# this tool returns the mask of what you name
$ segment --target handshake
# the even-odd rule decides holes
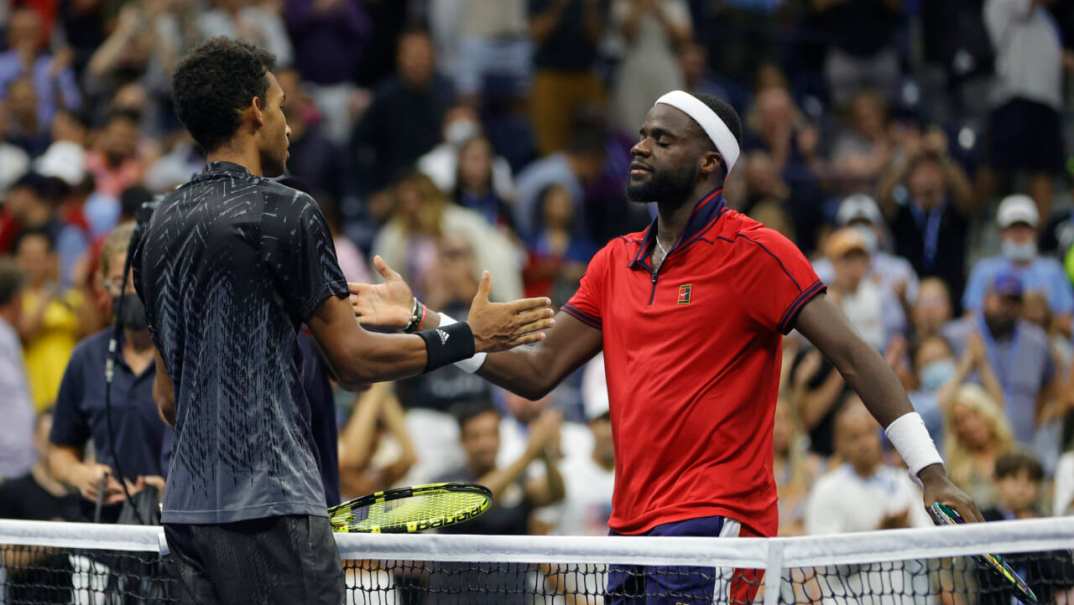
[[[550,299],[542,297],[522,299],[505,303],[494,303],[489,300],[491,289],[491,274],[484,272],[471,305],[468,321],[475,340],[476,352],[505,351],[521,345],[537,343],[545,338],[545,332],[555,324]],[[373,266],[385,281],[380,284],[349,283],[350,302],[358,321],[363,327],[385,331],[400,331],[409,326],[415,330],[432,329],[440,325],[440,316],[431,310],[427,311],[415,298],[409,284],[380,257],[373,258]]]

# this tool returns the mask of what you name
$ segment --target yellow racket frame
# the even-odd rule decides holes
[[[342,503],[328,510],[330,525],[335,533],[412,533],[459,524],[472,520],[487,511],[492,503],[492,493],[485,486],[463,483],[435,483],[381,491]]]

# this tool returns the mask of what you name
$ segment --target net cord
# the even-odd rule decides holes
[[[1070,550],[1074,544],[1074,516],[936,528],[894,530],[835,535],[786,538],[586,537],[576,536],[493,536],[429,534],[336,534],[336,538],[342,560],[365,559],[460,562],[493,561],[508,563],[613,563],[627,565],[723,567],[775,570],[800,567],[854,564],[970,555],[985,552],[1004,553]],[[168,554],[162,527],[56,522],[0,520],[0,544],[159,553]]]

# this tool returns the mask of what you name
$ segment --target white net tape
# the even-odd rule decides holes
[[[982,586],[978,580],[959,581],[958,577],[979,573],[970,568],[945,572],[937,562],[955,560],[963,556],[986,553],[1043,553],[1062,562],[1040,567],[1053,574],[1067,574],[1074,566],[1071,550],[1074,546],[1074,517],[1068,517],[936,528],[899,530],[796,538],[692,538],[412,535],[337,534],[339,553],[352,570],[376,570],[377,577],[398,579],[407,576],[465,573],[469,563],[476,574],[489,564],[502,567],[495,573],[550,577],[557,573],[599,574],[599,579],[586,579],[602,592],[607,573],[619,566],[638,566],[647,570],[689,567],[715,569],[719,578],[731,578],[731,570],[764,570],[763,589],[756,590],[756,603],[806,602],[810,591],[846,590],[847,578],[869,577],[869,573],[887,578],[908,577],[911,569],[919,569],[916,590],[941,591],[939,576],[946,572],[954,589],[971,590]],[[168,550],[160,527],[146,527],[0,520],[0,548],[9,553],[35,548],[50,552],[69,548],[72,557],[94,557],[93,552],[129,553],[133,556],[158,558]],[[885,599],[845,598],[822,602],[932,602],[934,595],[926,599],[913,592],[899,596],[898,590],[909,591],[910,579],[903,588],[883,586]],[[1059,587],[1073,578],[1052,578]],[[355,592],[370,588],[357,584]]]

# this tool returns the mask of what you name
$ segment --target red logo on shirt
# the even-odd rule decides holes
[[[691,303],[692,284],[679,285],[677,304],[683,305]]]

